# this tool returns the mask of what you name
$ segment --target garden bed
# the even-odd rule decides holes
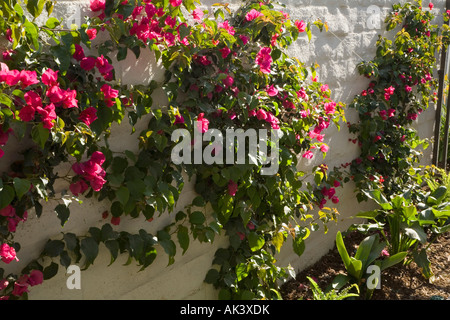
[[[450,233],[446,233],[430,246],[428,256],[431,263],[431,268],[434,274],[433,278],[429,280],[425,279],[421,274],[420,268],[413,262],[409,266],[397,265],[392,267],[382,272],[381,277],[381,289],[375,290],[372,300],[413,300],[450,299]],[[295,279],[289,281],[282,286],[281,291],[284,300],[312,299],[312,293],[307,276],[313,278],[323,290],[327,287],[336,275],[341,274],[346,274],[343,263],[335,246],[329,253],[324,256],[315,264],[299,273]],[[345,243],[349,252],[354,252],[364,236],[358,233],[354,233],[345,237]]]

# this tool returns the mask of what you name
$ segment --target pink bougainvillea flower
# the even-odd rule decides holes
[[[412,91],[412,87],[407,85],[405,87],[405,91],[407,92],[411,92]]]
[[[94,40],[96,38],[97,34],[97,30],[93,28],[85,30],[87,35],[88,35],[89,40]]]
[[[100,191],[105,183],[106,183],[106,181],[102,176],[96,175],[98,176],[91,177],[93,178],[89,181],[90,185],[94,191]]]
[[[337,196],[333,196],[331,199],[331,200],[334,204],[338,204],[340,200],[339,199]]]
[[[204,133],[208,131],[209,125],[209,120],[205,118],[204,117],[204,113],[200,113],[197,118],[198,123],[199,121],[197,129],[201,132]]]
[[[278,94],[278,90],[273,86],[275,85],[270,85],[272,86],[268,86],[266,89],[267,94],[272,97],[276,96]]]
[[[154,4],[150,3],[147,3],[145,7],[145,11],[147,15],[148,18],[150,19],[156,14],[157,10]]]
[[[324,104],[324,109],[326,114],[333,114],[335,112],[336,102],[332,101],[334,102],[329,102]]]
[[[254,9],[252,9],[246,14],[245,18],[247,21],[251,21],[261,16],[265,16],[262,13]]]
[[[182,0],[170,0],[170,3],[173,7],[177,7],[181,5],[182,4]]]
[[[239,35],[240,40],[242,41],[245,46],[248,42],[249,40],[249,37],[245,35]]]
[[[108,107],[112,107],[116,102],[115,100],[119,95],[119,90],[114,90],[116,89],[111,88],[111,86],[105,83],[100,89],[101,92],[103,92],[103,95],[105,99],[105,102]]]
[[[267,115],[265,110],[261,109],[260,109],[256,112],[256,116],[258,120],[265,120],[267,119]]]
[[[257,55],[256,62],[260,67],[261,72],[267,74],[271,72],[270,68],[272,62],[272,58],[270,54],[271,52],[271,48],[269,47],[264,47],[262,48],[261,48]]]
[[[40,96],[34,91],[29,91],[24,94],[24,98],[26,102],[26,104],[34,108],[41,107],[42,107],[42,100]]]
[[[9,42],[13,42],[12,35],[12,29],[8,28],[5,33],[5,37]]]
[[[80,60],[80,67],[84,70],[88,71],[93,69],[95,67],[96,63],[96,59],[93,57],[85,57]]]
[[[434,6],[434,4],[430,2],[429,7],[430,10],[432,10]]]
[[[100,11],[105,9],[105,0],[90,0],[90,9],[94,12]]]
[[[325,92],[329,90],[329,86],[325,84],[326,85],[322,85],[320,88],[320,91]]]
[[[169,15],[170,16],[167,16],[164,23],[168,26],[172,28],[176,28],[175,27],[177,21],[176,18],[174,18]]]
[[[231,87],[234,83],[234,78],[229,75],[227,77],[222,80],[222,82],[227,88]]]
[[[6,279],[0,279],[0,291],[5,289],[9,285],[9,281]]]
[[[220,23],[219,22],[218,27],[219,29],[223,29],[227,31],[230,35],[234,35],[235,34],[235,30],[234,27],[230,26],[228,20],[225,21]]]
[[[0,254],[1,260],[7,264],[8,264],[14,260],[19,261],[19,260],[16,255],[16,251],[15,251],[14,247],[8,245],[8,244],[5,243],[0,246]]]
[[[322,144],[320,147],[320,149],[323,153],[327,153],[329,150],[329,146],[325,144]]]
[[[4,51],[2,54],[3,61],[8,61],[12,59],[10,58],[12,58],[15,53],[16,55],[16,51],[15,51],[11,49]]]
[[[98,151],[95,151],[91,156],[91,160],[95,162],[96,164],[101,165],[105,162],[105,156],[102,152]]]
[[[21,86],[23,89],[34,84],[40,83],[39,82],[38,78],[37,80],[37,75],[36,71],[32,71],[23,70],[20,72],[19,79],[20,83],[21,81]]]
[[[78,61],[80,61],[84,58],[85,58],[84,50],[83,49],[79,44],[75,44],[75,51],[73,55],[73,58]]]
[[[100,191],[106,181],[103,179],[106,174],[105,170],[101,166],[105,160],[104,154],[98,151],[97,151],[92,154],[90,159],[82,163],[75,163],[72,165],[72,169],[76,174],[81,176],[85,181],[89,182],[91,188],[95,191]]]
[[[204,15],[204,13],[201,9],[197,8],[198,9],[193,10],[192,15],[194,19],[195,20],[200,21]]]
[[[34,120],[36,110],[32,107],[27,105],[28,106],[24,106],[19,112],[19,116],[22,121],[29,122],[33,120]]]
[[[120,223],[120,217],[114,217],[114,215],[111,219],[111,224],[115,225],[119,225]]]
[[[78,106],[78,100],[76,99],[77,93],[77,91],[68,89],[69,90],[64,91],[64,98],[62,102],[62,104],[63,108],[67,109],[72,108],[77,108]]]
[[[224,48],[219,49],[219,50],[221,53],[223,59],[227,58],[228,56],[231,52],[230,47],[229,49],[226,45]]]
[[[65,91],[60,88],[60,87],[56,85],[51,87],[47,90],[46,95],[50,100],[53,103],[58,104],[62,102],[65,98]]]
[[[205,56],[199,56],[194,60],[201,64],[205,66],[210,65],[212,62]]]
[[[103,94],[105,99],[114,99],[118,97],[119,91],[114,89],[109,85],[107,84],[103,84],[100,90]]]
[[[92,122],[94,122],[97,118],[97,114],[96,116],[97,110],[95,107],[88,107],[80,113],[79,118],[79,120],[90,126]]]
[[[248,115],[249,117],[253,117],[257,115],[257,113],[255,109],[250,109],[252,110],[248,110]]]
[[[57,117],[55,110],[55,107],[53,103],[51,103],[44,108],[39,107],[36,109],[40,115],[43,125],[44,128],[49,129],[53,128],[54,124],[53,119],[54,121]]]
[[[170,32],[165,32],[163,36],[166,43],[168,47],[175,45],[175,42],[176,38],[174,34]]]
[[[238,187],[237,183],[232,180],[230,180],[228,184],[228,194],[231,196],[235,196],[236,192],[237,194]]]
[[[278,37],[279,37],[279,34],[277,33],[273,35],[271,39],[271,44],[274,48],[276,46]]]
[[[180,115],[176,115],[175,118],[175,120],[174,124],[184,124],[185,122],[184,117]]]
[[[42,284],[43,280],[43,273],[39,270],[32,270],[28,276],[28,277],[27,281],[30,286],[34,286]]]
[[[283,107],[286,109],[296,109],[296,108],[295,104],[291,101],[290,100],[286,100],[284,101],[283,102]]]
[[[76,196],[80,195],[78,194],[83,194],[89,187],[86,182],[82,179],[81,179],[76,182],[71,184],[69,188],[72,193]]]
[[[14,288],[12,292],[13,295],[21,297],[25,292],[28,292],[28,289],[29,285],[27,281],[28,281],[28,275],[22,275],[14,284]]]
[[[387,101],[389,101],[392,94],[393,96],[395,89],[392,85],[391,87],[384,89],[385,93],[384,96]]]
[[[302,156],[304,158],[308,159],[312,159],[314,156],[313,152],[310,150],[306,151]]]
[[[46,69],[46,71],[42,74],[41,79],[42,83],[48,86],[53,86],[58,84],[58,72],[60,71],[54,71],[51,69]]]
[[[298,97],[301,98],[306,101],[308,100],[308,96],[304,88],[301,88],[297,93]]]
[[[4,132],[2,127],[0,124],[0,146],[2,146],[6,145],[7,141],[9,140],[9,136],[13,131],[10,127],[9,129],[5,131]]]
[[[4,208],[0,210],[0,215],[4,217],[14,217],[16,214],[15,208],[11,205],[9,205]]]
[[[20,72],[17,70],[7,70],[9,71],[2,72],[0,75],[0,79],[2,82],[6,82],[6,84],[10,86],[14,86],[18,84],[20,80]]]
[[[102,55],[96,59],[95,65],[99,71],[102,75],[106,75],[107,74],[113,70],[113,67],[106,58]]]
[[[295,25],[298,29],[298,30],[300,33],[305,32],[306,28],[306,24],[302,19],[301,21],[297,20],[293,23],[295,23]]]

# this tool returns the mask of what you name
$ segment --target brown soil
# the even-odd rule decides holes
[[[428,257],[431,263],[431,268],[434,275],[431,279],[427,280],[422,276],[420,268],[413,262],[406,266],[400,264],[384,270],[381,275],[381,288],[375,291],[371,300],[434,300],[450,299],[450,232],[443,235],[431,245],[428,251]],[[337,274],[346,274],[346,272],[336,247],[324,256],[315,264],[299,273],[296,278],[285,283],[281,288],[282,297],[286,300],[313,299],[309,281],[306,277],[308,276],[314,279],[319,285],[322,290],[328,286]],[[353,255],[364,236],[358,233],[353,233],[346,236],[344,239],[348,252]]]

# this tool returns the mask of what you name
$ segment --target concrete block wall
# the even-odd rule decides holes
[[[375,54],[375,45],[379,34],[384,35],[383,22],[385,15],[397,1],[391,0],[364,1],[360,0],[280,0],[287,6],[283,10],[290,14],[291,18],[311,21],[319,18],[329,24],[329,32],[314,30],[311,42],[303,34],[290,50],[290,54],[309,65],[316,62],[320,65],[318,72],[319,80],[328,84],[332,91],[334,100],[349,104],[358,93],[367,88],[368,80],[358,75],[356,65],[363,60],[370,60]],[[228,246],[226,237],[217,237],[213,244],[201,244],[193,242],[185,255],[178,254],[173,265],[167,268],[168,258],[162,251],[153,264],[143,272],[138,272],[139,267],[133,265],[123,266],[127,257],[121,257],[109,267],[109,251],[101,246],[99,256],[93,265],[81,273],[81,289],[69,290],[66,285],[67,275],[63,266],[55,277],[32,289],[29,295],[31,299],[217,299],[217,293],[213,288],[202,282],[211,265],[216,248]],[[101,215],[110,205],[86,199],[82,205],[72,204],[70,219],[62,229],[53,210],[55,202],[45,203],[43,215],[39,219],[30,214],[27,222],[18,226],[15,239],[23,245],[19,255],[19,262],[6,266],[7,271],[18,272],[28,261],[37,257],[48,238],[61,238],[61,232],[73,232],[82,236],[90,226],[102,227],[103,221]],[[361,210],[369,209],[370,204],[358,204],[353,193],[354,186],[349,184],[338,191],[341,200],[337,208],[341,214],[338,225],[329,225],[329,231],[325,236],[322,229],[312,234],[308,240],[305,253],[301,258],[297,257],[287,243],[277,258],[281,266],[292,265],[296,271],[312,264],[332,248],[336,231],[345,229],[355,221],[351,217]],[[146,83],[162,75],[151,53],[146,53],[137,62],[132,54],[124,61],[115,64],[117,73],[124,83]],[[330,168],[353,160],[360,153],[356,146],[348,142],[349,136],[344,123],[340,131],[330,127],[326,141],[331,148],[325,161]],[[69,23],[77,23],[79,12],[83,15],[88,12],[88,0],[61,0],[56,5],[55,12],[58,17],[66,17]],[[121,225],[113,228],[134,232],[142,228],[153,234],[173,218],[165,214],[150,223],[143,218],[133,219],[122,219]],[[128,149],[138,142],[125,121],[122,125],[114,127],[110,143],[116,151]],[[423,137],[433,137],[434,111],[432,106],[416,125]],[[188,182],[178,204],[181,210],[196,194]],[[302,159],[301,165],[308,166],[322,162],[320,156],[309,161]],[[355,113],[348,109],[346,116],[349,121],[355,120]],[[433,10],[443,12],[444,4],[440,0]],[[207,9],[218,0],[207,0],[202,2]],[[237,7],[242,1],[231,0],[232,6]],[[431,161],[428,155],[424,162]],[[61,190],[68,187],[61,184]],[[424,7],[429,3],[424,0]]]

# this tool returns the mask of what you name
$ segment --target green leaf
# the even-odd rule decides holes
[[[209,284],[214,284],[218,281],[220,276],[219,272],[215,269],[210,269],[207,273],[204,281]]]
[[[336,237],[336,245],[339,253],[346,269],[348,270],[349,267],[351,262],[350,261],[350,257],[344,244],[342,235],[340,231],[338,231]]]
[[[44,149],[46,143],[50,135],[49,130],[43,127],[43,124],[40,122],[32,128],[32,133],[31,133],[33,141],[37,143],[41,148],[42,149]]]
[[[369,211],[361,212],[356,215],[357,218],[370,219],[377,220],[375,219],[379,214],[380,213],[376,210],[372,211]]]
[[[70,211],[68,207],[67,206],[63,204],[59,204],[54,209],[60,221],[62,227],[68,220],[70,215]]]
[[[4,185],[2,189],[0,191],[0,210],[8,206],[13,200],[15,196],[15,193],[14,188],[8,185]]]
[[[57,263],[53,262],[50,265],[45,268],[44,267],[43,274],[44,280],[47,280],[53,278],[58,272],[59,266]]]
[[[382,260],[381,261],[380,266],[380,270],[382,271],[390,267],[403,261],[407,255],[407,252],[400,252],[396,254]]]
[[[295,253],[299,256],[301,256],[304,252],[306,246],[305,245],[305,241],[300,237],[295,237],[297,238],[293,239],[293,248]]]
[[[129,235],[128,237],[129,245],[131,250],[131,254],[136,260],[140,260],[139,259],[143,253],[144,247],[144,240],[138,235]]]
[[[168,254],[169,258],[169,262],[168,265],[172,265],[174,261],[174,257],[176,253],[176,247],[175,243],[171,240],[171,237],[169,233],[163,230],[161,230],[157,232],[158,243],[163,247],[164,251]]]
[[[248,234],[248,240],[250,248],[253,252],[260,250],[264,245],[265,243],[264,237],[263,235],[259,235],[255,232],[252,232]]]
[[[405,233],[408,237],[412,239],[418,240],[423,244],[427,242],[427,237],[426,233],[423,228],[422,228],[418,222],[414,222],[413,224],[408,227],[404,228]]]
[[[27,4],[26,6],[29,13],[35,18],[36,18],[41,14],[44,7],[44,4],[48,1],[46,0],[27,0]]]
[[[183,250],[182,254],[184,255],[187,250],[189,246],[190,239],[189,237],[188,230],[185,226],[181,226],[181,224],[178,228],[177,237],[181,247]]]
[[[114,240],[107,240],[105,243],[105,245],[108,249],[110,251],[111,255],[110,265],[117,259],[119,251],[119,245],[118,241]]]
[[[83,239],[82,238],[80,246],[81,248],[81,252],[85,255],[86,261],[86,266],[93,263],[98,254],[99,250],[99,247],[97,242],[92,237],[88,237]]]
[[[413,254],[414,260],[420,269],[423,275],[427,280],[433,276],[433,273],[431,269],[431,263],[429,260],[425,249],[424,249],[420,251],[421,252],[415,251]]]
[[[63,241],[59,240],[49,240],[46,244],[44,248],[44,253],[50,257],[55,257],[59,255],[64,249],[65,245]]]
[[[130,197],[130,193],[128,189],[123,186],[116,191],[116,196],[119,202],[124,206],[126,205]]]
[[[206,219],[203,213],[199,211],[195,211],[190,215],[189,220],[191,224],[195,224],[199,225],[203,224],[206,220]]]

